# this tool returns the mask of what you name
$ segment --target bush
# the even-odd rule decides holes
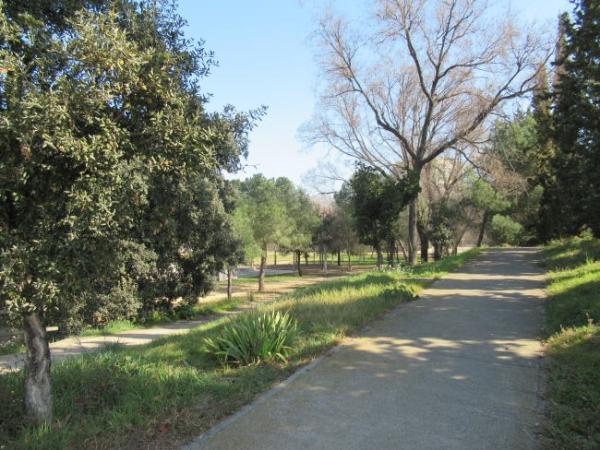
[[[286,357],[297,335],[297,322],[288,313],[272,312],[261,314],[254,313],[243,315],[223,329],[221,336],[214,338],[205,338],[204,343],[204,350],[224,363],[233,362],[241,365],[254,364],[274,360],[286,361]]]
[[[91,325],[95,327],[103,326],[112,321],[130,321],[135,319],[142,304],[139,298],[137,284],[132,280],[126,278],[108,292],[110,293],[97,295],[96,300],[91,305],[94,311],[87,315],[91,318]]]
[[[521,237],[523,232],[523,228],[521,224],[514,221],[509,217],[497,214],[492,218],[491,229],[492,227],[492,237],[495,244],[505,244],[516,245],[520,243]]]

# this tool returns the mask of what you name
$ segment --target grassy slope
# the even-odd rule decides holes
[[[118,348],[74,358],[55,364],[52,369],[55,420],[51,428],[23,429],[22,392],[22,374],[0,375],[0,444],[10,448],[66,449],[77,448],[174,448],[185,439],[202,432],[298,368],[401,302],[411,300],[416,292],[430,281],[459,266],[477,251],[473,251],[441,262],[422,265],[409,275],[393,272],[372,272],[327,282],[295,291],[270,307],[289,311],[299,322],[301,337],[288,363],[226,368],[219,366],[202,351],[202,339],[218,332],[228,318],[212,322],[183,335],[165,338],[148,345],[135,348]]]
[[[547,321],[548,351],[550,356],[548,384],[548,410],[549,420],[544,443],[547,449],[567,449],[590,450],[600,448],[600,246],[600,240],[572,238],[568,240],[553,242],[545,250],[549,281],[548,291],[550,300],[547,311]]]

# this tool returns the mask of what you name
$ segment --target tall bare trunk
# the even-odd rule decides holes
[[[487,224],[489,220],[490,213],[489,210],[485,210],[477,242],[477,247],[481,247],[484,237]]]
[[[297,251],[296,253],[297,257],[296,259],[298,275],[301,277],[303,276],[302,270],[301,267],[301,251]]]
[[[337,250],[337,265],[340,266],[341,266],[341,251],[339,250]]]
[[[231,300],[232,296],[232,272],[233,272],[231,267],[228,267],[227,270],[227,296],[228,300]]]
[[[267,257],[265,252],[265,254],[261,255],[260,264],[259,275],[258,284],[259,286],[258,291],[260,292],[264,292],[264,287],[265,269]]]
[[[408,249],[408,261],[411,266],[416,265],[417,261],[417,198],[414,198],[409,204],[408,227],[408,240],[407,245]]]
[[[44,423],[50,423],[52,419],[52,401],[50,375],[51,360],[49,347],[46,335],[46,331],[38,312],[31,312],[23,316],[24,331],[27,350],[25,365],[26,376],[25,389],[25,406],[28,422],[32,425],[40,425]]]
[[[351,272],[352,270],[351,256],[351,252],[348,248],[347,254],[348,266],[348,271]]]
[[[277,251],[275,248],[274,253],[274,265],[276,268],[277,264]]]

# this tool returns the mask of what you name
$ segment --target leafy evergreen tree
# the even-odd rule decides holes
[[[279,197],[274,180],[266,178],[262,175],[258,174],[240,183],[240,189],[241,195],[239,207],[243,209],[244,213],[249,219],[249,224],[253,241],[260,249],[260,265],[258,281],[258,292],[264,292],[264,279],[267,260],[267,252],[269,246],[283,241],[292,229],[286,211],[285,205]]]
[[[0,79],[0,229],[1,303],[15,321],[24,324],[27,348],[26,407],[32,424],[51,420],[50,361],[45,325],[58,323],[63,330],[73,331],[88,323],[135,315],[142,304],[151,309],[180,296],[193,301],[210,287],[214,273],[223,266],[234,249],[223,244],[230,240],[230,192],[220,172],[238,168],[240,156],[245,153],[246,137],[254,116],[228,109],[222,114],[207,114],[198,81],[212,66],[212,55],[182,35],[183,22],[169,2],[81,1],[20,2],[0,3],[0,58],[4,67]]]
[[[285,209],[289,227],[287,231],[281,238],[279,243],[282,248],[292,251],[294,254],[298,275],[302,277],[301,260],[301,255],[309,250],[311,246],[314,233],[319,226],[320,218],[317,209],[307,194],[300,189],[296,188],[290,180],[286,178],[280,177],[275,180],[275,186],[278,197],[283,204]]]
[[[359,164],[348,184],[357,233],[361,242],[367,245],[371,245],[377,252],[377,265],[381,268],[383,261],[383,245],[396,239],[394,232],[394,223],[398,220],[399,214],[419,192],[418,177],[413,177],[410,173],[400,181],[384,176],[374,168]]]
[[[557,82],[555,88],[555,101],[552,136],[556,146],[556,152],[550,160],[550,173],[545,177],[546,181],[543,202],[543,222],[550,225],[544,233],[544,239],[578,233],[584,226],[589,226],[596,235],[600,236],[600,145],[600,2],[596,0],[577,0],[572,18],[564,14],[561,18],[562,38],[557,66]]]

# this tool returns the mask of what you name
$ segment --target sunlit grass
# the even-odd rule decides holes
[[[544,438],[544,446],[548,449],[571,449],[590,450],[600,448],[600,352],[600,240],[574,238],[554,242],[545,249],[545,264],[550,270],[548,274],[549,285],[548,290],[549,298],[546,327],[548,350],[550,356],[548,378],[548,413],[549,419]]]

